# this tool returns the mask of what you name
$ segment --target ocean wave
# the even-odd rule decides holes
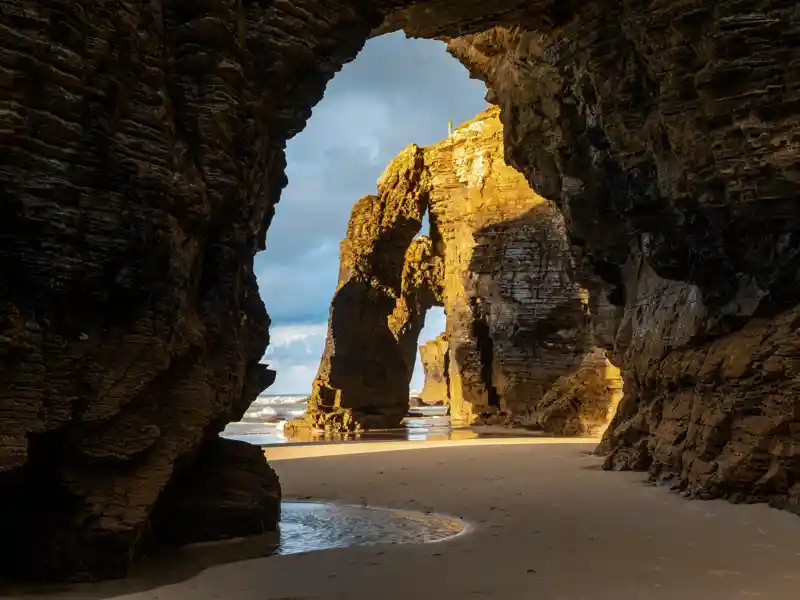
[[[263,407],[258,407],[254,409],[252,406],[245,412],[245,417],[253,419],[266,419],[278,416],[279,412],[274,408],[269,406]]]
[[[233,422],[228,424],[223,431],[221,435],[227,437],[231,436],[250,435],[282,435],[284,426],[286,421],[272,422],[274,423],[254,422],[250,423],[246,422]]]
[[[277,406],[287,404],[292,404],[305,403],[307,399],[307,395],[279,395],[275,396],[261,395],[255,400],[251,406]]]
[[[307,410],[308,406],[307,401],[307,397],[303,395],[288,395],[284,396],[260,396],[248,409],[243,416],[241,422],[254,423],[269,421],[287,420],[301,417]]]

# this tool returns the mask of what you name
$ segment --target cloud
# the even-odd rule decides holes
[[[271,368],[275,369],[277,373],[275,383],[265,392],[274,395],[305,395],[311,392],[311,383],[315,377],[318,365],[315,363],[285,363],[282,362],[270,364]]]
[[[270,334],[270,347],[273,350],[289,347],[302,343],[308,348],[310,347],[309,341],[317,339],[326,335],[327,327],[326,323],[320,323],[316,324],[303,324],[276,326],[271,329]]]
[[[323,350],[327,329],[327,322],[316,323],[281,325],[273,325],[270,330],[270,344],[263,360],[278,372],[276,381],[267,393],[284,395],[293,394],[309,393]]]
[[[258,273],[259,286],[274,327],[284,325],[315,323],[327,321],[329,305],[337,284],[338,272],[338,249],[325,253],[323,248],[316,247],[302,259],[284,264],[267,263]]]
[[[429,145],[446,137],[448,120],[456,124],[466,121],[485,108],[483,83],[469,79],[466,69],[446,53],[443,43],[431,40],[408,40],[400,32],[370,40],[354,62],[348,64],[329,84],[323,100],[316,106],[305,130],[287,144],[287,173],[289,180],[268,233],[266,250],[255,259],[261,292],[273,322],[271,346],[265,359],[278,370],[278,378],[270,393],[309,392],[324,341],[329,304],[337,283],[339,242],[344,235],[352,206],[364,195],[376,193],[376,181],[388,162],[410,143]],[[320,349],[313,359],[306,358],[305,348]],[[301,340],[293,338],[301,330],[309,335]]]

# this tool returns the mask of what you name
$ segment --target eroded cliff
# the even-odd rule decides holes
[[[605,423],[616,385],[561,385],[571,391],[569,401],[548,400],[547,409],[539,404],[554,383],[580,372],[600,382],[613,375],[595,341],[587,293],[578,283],[563,218],[554,205],[533,192],[523,176],[504,162],[502,126],[494,106],[454,130],[446,141],[423,148],[412,145],[391,162],[379,183],[380,195],[362,199],[355,207],[341,253],[339,289],[332,302],[329,335],[305,423],[322,430],[344,431],[380,426],[397,427],[405,413],[416,345],[425,311],[435,302],[445,304],[447,343],[436,342],[436,349],[448,353],[428,363],[429,377],[421,398],[449,403],[451,419],[455,424],[505,422],[537,427],[554,434],[583,434]],[[409,240],[420,230],[422,213],[427,209],[430,217],[430,239]],[[428,264],[442,270],[435,277],[412,275]],[[342,290],[354,284],[359,289],[344,298]],[[408,246],[424,248],[424,253],[405,251]]]
[[[670,480],[687,495],[771,501],[778,505],[800,506],[800,415],[797,410],[800,247],[798,100],[800,96],[800,20],[795,5],[765,1],[684,3],[660,1],[647,6],[585,4],[557,30],[496,29],[451,41],[451,52],[489,85],[491,100],[501,105],[509,157],[539,192],[558,203],[566,218],[576,253],[602,283],[604,298],[617,307],[620,318],[610,333],[614,360],[624,375],[624,398],[599,450],[607,454],[607,469],[648,469],[654,478]]]
[[[339,281],[331,305],[328,332],[324,351],[309,401],[308,413],[304,418],[288,425],[291,430],[307,427],[331,433],[348,433],[362,430],[398,427],[408,408],[409,385],[413,372],[418,335],[423,326],[426,312],[431,306],[441,303],[441,262],[433,253],[430,238],[418,236],[427,206],[427,177],[421,148],[410,146],[388,166],[378,182],[379,195],[363,197],[353,208],[346,235],[341,244]]]
[[[543,427],[551,433],[564,433],[563,427],[552,428],[556,421],[537,419],[537,405],[555,380],[573,373],[596,344],[590,319],[587,293],[579,283],[563,218],[553,203],[533,192],[522,174],[506,164],[502,128],[497,107],[492,107],[456,129],[448,139],[425,149],[425,162],[430,174],[431,225],[444,258],[446,326],[450,347],[449,376],[451,418],[455,423],[508,422]],[[586,401],[609,404],[610,395]],[[574,415],[581,414],[579,397]]]

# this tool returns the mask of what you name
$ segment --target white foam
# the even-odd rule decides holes
[[[269,406],[263,407],[259,407],[255,408],[252,406],[246,411],[245,416],[249,418],[263,418],[265,419],[278,416],[278,412],[276,409]]]
[[[287,404],[294,404],[303,403],[307,400],[307,395],[278,395],[274,396],[266,395],[260,395],[251,406],[273,406]]]

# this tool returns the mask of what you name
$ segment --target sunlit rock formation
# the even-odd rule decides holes
[[[490,108],[452,132],[446,140],[426,148],[411,145],[393,160],[379,182],[380,195],[363,198],[354,208],[340,258],[340,282],[332,304],[328,339],[304,423],[321,430],[336,432],[378,427],[397,427],[406,410],[417,339],[425,312],[434,302],[445,303],[446,339],[437,341],[431,353],[446,349],[446,356],[434,356],[421,400],[448,402],[453,423],[511,422],[540,428],[553,434],[584,434],[605,423],[618,380],[607,385],[571,385],[569,402],[548,401],[549,412],[538,407],[553,383],[583,367],[584,374],[594,368],[593,380],[605,381],[608,371],[602,350],[596,353],[587,293],[578,283],[563,218],[554,205],[531,190],[523,175],[504,163],[502,128],[496,108]],[[426,208],[430,216],[431,237],[410,242],[421,226],[421,217]],[[432,264],[443,271],[432,277],[398,276]],[[416,243],[427,252],[405,252]],[[590,352],[596,361],[585,363]]]
[[[523,175],[505,163],[502,126],[494,106],[453,131],[449,138],[424,150],[425,164],[430,173],[431,234],[444,257],[446,325],[450,348],[449,383],[451,419],[456,423],[520,421],[532,412],[552,384],[560,377],[572,373],[595,346],[589,315],[588,295],[578,282],[563,218],[554,205],[531,190]],[[549,429],[555,421],[525,422],[533,426],[545,425],[551,433],[563,433],[562,428]]]
[[[287,426],[291,429],[309,427],[331,433],[341,433],[398,426],[407,411],[418,337],[427,311],[431,306],[441,303],[441,260],[433,256],[431,241],[425,236],[414,239],[420,229],[427,202],[427,188],[422,149],[411,145],[389,166],[378,181],[379,195],[364,197],[354,206],[345,237],[341,244],[339,281],[331,304],[328,333],[322,359],[313,385],[307,416]]]
[[[528,414],[523,413],[512,416],[512,424],[534,425],[547,432],[557,432],[563,435],[597,435],[604,432],[622,396],[622,379],[618,369],[608,361],[605,351],[600,348],[596,348],[585,355],[581,363],[574,372],[560,377],[551,385],[541,400],[530,408]]]
[[[800,419],[796,412],[800,246],[798,107],[800,18],[794,3],[765,0],[627,3],[496,0],[230,2],[98,3],[0,0],[0,329],[0,526],[11,558],[0,565],[16,577],[57,578],[123,575],[148,538],[148,519],[169,483],[194,466],[194,459],[273,379],[261,360],[268,341],[268,321],[253,275],[253,255],[263,247],[285,179],[284,142],[301,129],[335,71],[355,56],[371,32],[405,29],[411,35],[449,39],[453,53],[490,87],[488,99],[502,108],[508,162],[520,170],[538,193],[559,205],[580,260],[625,319],[613,332],[614,358],[625,378],[625,396],[604,444],[612,468],[649,468],[692,494],[800,504]]]
[[[446,333],[442,333],[434,339],[419,346],[420,359],[424,372],[424,386],[419,395],[420,400],[426,404],[449,404],[449,341]]]

